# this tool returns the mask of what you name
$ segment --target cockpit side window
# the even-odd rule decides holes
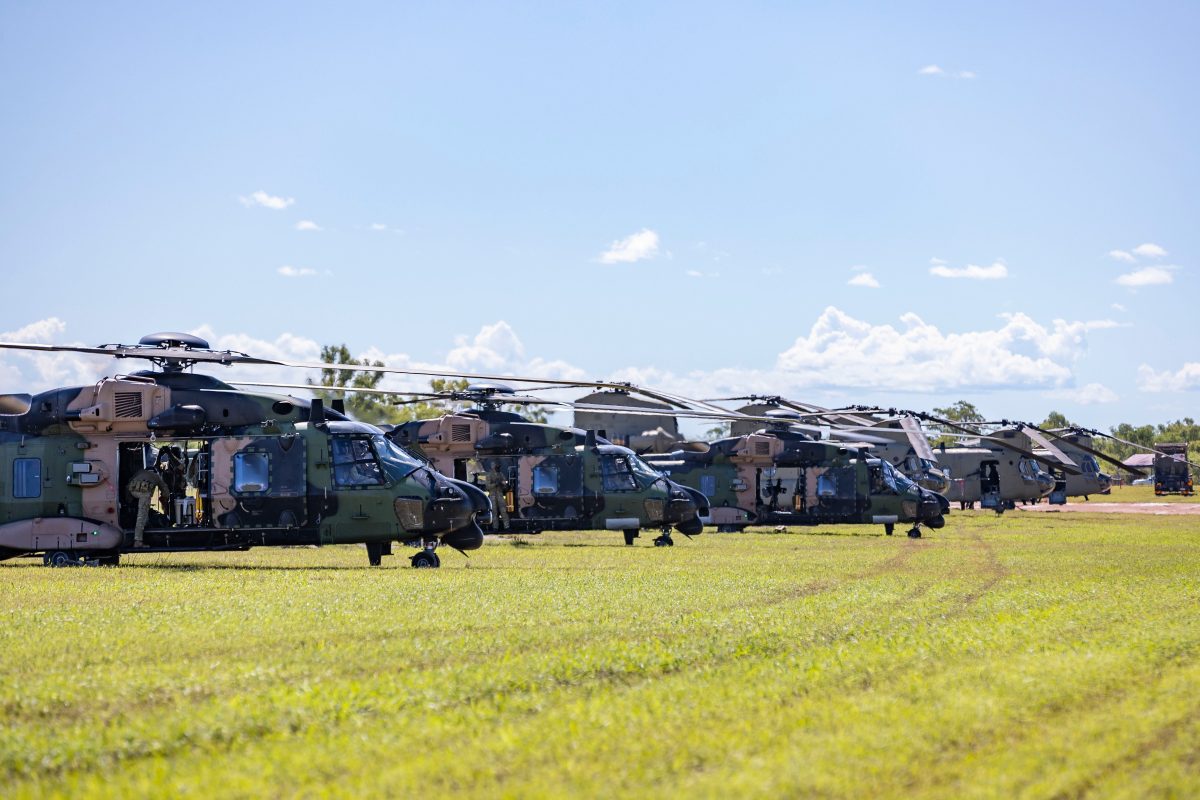
[[[372,447],[369,438],[358,436],[335,436],[331,441],[334,483],[341,487],[355,487],[381,485],[385,483],[384,476]]]
[[[625,456],[605,454],[600,456],[600,463],[603,487],[606,492],[634,491],[638,488],[632,468]]]

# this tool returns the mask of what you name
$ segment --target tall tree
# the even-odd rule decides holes
[[[955,423],[967,425],[985,421],[984,417],[973,404],[964,400],[960,400],[947,407],[933,409],[934,414]],[[931,428],[936,431],[940,431],[944,434],[931,441],[934,446],[941,445],[951,446],[958,441],[956,437],[951,435],[958,432],[944,426],[932,424]]]
[[[1071,427],[1070,421],[1061,413],[1057,411],[1050,411],[1045,420],[1041,423],[1040,427],[1051,430]]]

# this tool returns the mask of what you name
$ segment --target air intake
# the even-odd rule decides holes
[[[114,398],[115,418],[120,419],[138,419],[143,416],[142,407],[142,394],[139,392],[117,392]]]

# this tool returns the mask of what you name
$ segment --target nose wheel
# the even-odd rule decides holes
[[[922,538],[922,532],[918,526],[915,526],[906,533],[908,537],[913,539]]]
[[[661,535],[654,539],[654,546],[659,547],[671,547],[674,543],[669,531],[664,531]]]
[[[410,561],[413,568],[440,568],[440,559],[436,552],[437,540],[428,540],[423,543],[423,549],[411,557]]]

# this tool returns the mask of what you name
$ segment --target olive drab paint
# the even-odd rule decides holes
[[[365,543],[373,564],[397,542],[433,549],[441,542],[463,550],[481,547],[483,536],[475,521],[489,514],[487,499],[476,487],[442,476],[386,439],[380,429],[348,419],[317,401],[242,391],[211,376],[184,372],[189,353],[208,354],[207,343],[185,334],[160,334],[127,351],[160,362],[162,369],[102,380],[91,386],[60,388],[29,397],[25,403],[6,402],[0,415],[0,558],[43,552],[57,564],[94,560],[113,564],[122,553],[136,551],[243,550],[254,546]],[[156,466],[159,451],[182,456],[183,488],[153,507],[144,535],[144,548],[133,547],[138,504],[128,485],[137,472]]]
[[[498,467],[503,477],[508,531],[534,533],[546,530],[620,530],[630,545],[641,529],[658,529],[665,533],[655,543],[668,544],[671,527],[689,536],[702,531],[703,496],[668,480],[629,450],[581,429],[530,422],[518,414],[498,409],[503,397],[435,419],[402,423],[387,435],[397,443],[427,459],[437,470],[483,487],[488,473]],[[494,514],[488,530],[499,530],[499,515]]]
[[[647,456],[647,461],[670,475],[672,479],[698,490],[706,496],[710,510],[708,522],[725,531],[741,530],[750,525],[883,524],[889,533],[896,522],[914,524],[910,535],[919,535],[919,524],[940,529],[950,506],[943,496],[920,487],[900,475],[887,461],[869,457],[865,450],[813,439],[781,425],[719,440],[702,449],[691,449]]]

